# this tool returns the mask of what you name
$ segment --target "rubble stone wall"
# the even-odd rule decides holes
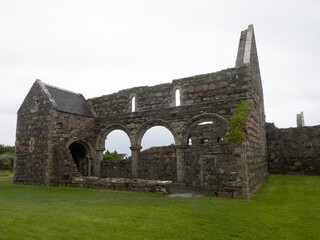
[[[304,127],[282,129],[276,128],[274,124],[270,123],[266,123],[267,137],[267,152],[269,168],[269,173],[286,174],[317,175],[320,175],[320,126]]]
[[[177,174],[176,161],[176,156],[174,144],[170,146],[162,147],[154,147],[147,150],[141,152],[139,156],[139,178],[144,179],[148,179],[169,180],[175,182],[177,181],[176,174]]]
[[[100,177],[103,178],[131,178],[131,159],[123,159],[119,160],[103,160],[101,164],[101,172]]]
[[[150,192],[164,195],[172,193],[171,192],[172,181],[147,180],[120,178],[109,178],[87,177],[77,177],[73,179],[71,186],[76,187],[81,187],[97,189],[123,190],[141,192]]]
[[[205,103],[206,106],[210,102],[223,101],[232,98],[234,99],[246,97],[247,82],[242,80],[247,71],[247,67],[240,67],[235,69],[228,69],[218,72],[201,75],[175,80],[171,83],[158,85],[151,87],[140,87],[123,90],[113,94],[96,98],[88,99],[87,103],[93,112],[98,116],[115,115],[127,113],[132,113],[131,108],[131,97],[136,95],[136,112],[158,109],[165,109],[169,107],[175,107],[175,90],[180,89],[181,106],[193,106],[198,103]]]
[[[19,183],[39,185],[45,185],[47,180],[47,162],[49,150],[48,137],[50,133],[52,109],[49,99],[47,98],[40,87],[36,83],[30,91],[19,110],[18,115],[16,137],[16,147],[14,167],[14,182]]]

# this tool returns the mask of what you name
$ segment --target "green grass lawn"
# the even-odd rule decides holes
[[[11,178],[12,178],[12,171],[6,170],[0,170],[0,179]]]
[[[320,176],[292,176],[270,175],[265,183],[250,200],[228,199],[210,197],[194,198],[171,198],[148,193],[138,193],[74,188],[15,185],[9,181],[0,183],[0,239],[139,239],[260,239],[320,239]]]

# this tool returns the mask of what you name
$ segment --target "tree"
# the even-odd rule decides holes
[[[115,160],[120,159],[119,155],[118,155],[117,151],[111,152],[108,150],[103,154],[103,159],[106,160]]]

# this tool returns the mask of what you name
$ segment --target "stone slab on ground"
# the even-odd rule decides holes
[[[173,192],[167,196],[172,197],[186,197],[184,198],[193,197],[199,197],[203,196],[202,193],[192,190],[184,188],[171,188],[171,192]]]

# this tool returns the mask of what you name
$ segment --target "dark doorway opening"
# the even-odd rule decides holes
[[[88,176],[90,171],[90,166],[89,162],[88,153],[84,145],[80,143],[76,142],[73,142],[69,147],[69,149],[72,155],[72,157],[76,165],[79,172],[84,176]]]

